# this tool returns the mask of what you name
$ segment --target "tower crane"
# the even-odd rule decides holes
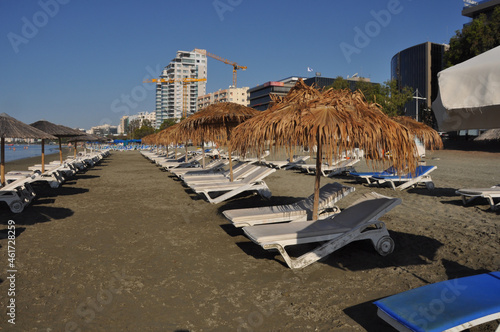
[[[210,57],[230,65],[233,66],[233,87],[237,88],[236,87],[237,81],[237,70],[242,69],[240,70],[245,70],[248,68],[245,66],[241,66],[239,65],[235,62],[228,60],[216,55],[209,52],[203,49],[199,49],[195,48],[194,51],[199,53]]]
[[[156,79],[152,79],[144,80],[143,83],[165,83],[169,84],[173,83],[177,83],[179,82],[183,84],[183,97],[182,116],[183,118],[187,117],[188,105],[188,97],[187,88],[190,83],[205,81],[206,81],[206,78],[187,78],[171,79],[167,79],[160,78]]]

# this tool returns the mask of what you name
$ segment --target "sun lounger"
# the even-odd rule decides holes
[[[30,177],[23,177],[25,178],[20,178],[0,188],[0,201],[5,202],[13,213],[21,213],[27,205],[29,205],[33,199],[36,195],[29,183]]]
[[[204,196],[210,203],[215,204],[219,203],[246,191],[257,191],[262,197],[267,198],[271,197],[271,192],[263,179],[277,170],[265,167],[259,167],[259,168],[240,181],[226,182],[216,183],[208,185],[192,186],[193,190],[197,193]],[[211,194],[215,194],[223,192],[223,194],[212,197]]]
[[[200,166],[199,165],[198,161],[199,161],[204,157],[201,155],[196,155],[185,162],[183,161],[180,162],[176,161],[170,161],[172,162],[166,161],[160,161],[156,163],[162,168],[168,170],[172,168],[178,168],[193,167],[196,165]]]
[[[228,171],[221,174],[217,174],[219,173],[209,175],[199,176],[184,177],[183,180],[186,185],[190,187],[211,184],[230,183],[230,172]],[[260,167],[252,164],[246,163],[241,163],[243,164],[236,169],[233,168],[233,180],[237,181],[241,180],[260,168]]]
[[[500,184],[489,188],[472,188],[460,189],[456,191],[456,194],[461,195],[464,206],[479,197],[487,199],[490,204],[490,206],[493,211],[500,206],[500,202],[495,204],[494,199],[500,198]]]
[[[412,186],[416,186],[420,184],[424,184],[430,191],[434,188],[434,184],[430,175],[428,175],[438,167],[434,166],[418,166],[415,171],[414,176],[410,173],[401,176],[397,175],[374,176],[371,178],[379,184],[379,185],[386,182],[390,183],[393,189],[403,190],[408,188]]]
[[[459,278],[427,285],[385,298],[374,303],[378,308],[378,316],[399,331],[424,331],[428,332],[447,331],[462,331],[484,323],[500,319],[500,272],[497,271],[468,277]],[[499,326],[496,331],[500,330]]]
[[[307,198],[293,204],[274,206],[252,208],[228,210],[223,211],[224,216],[236,227],[241,227],[265,224],[291,221],[293,222],[311,220],[312,216],[314,194]],[[318,211],[319,209],[320,220],[338,212],[340,211],[335,205],[336,202],[355,190],[353,187],[344,186],[338,183],[330,183],[325,185],[320,189]]]
[[[329,167],[326,171],[322,170],[324,176],[327,172],[328,173],[326,176],[331,178],[333,176],[341,174],[346,173],[354,169],[353,167],[358,161],[359,163],[359,159],[355,158],[349,158],[351,159],[346,159],[341,161],[335,165],[331,167]]]
[[[321,171],[322,175],[326,177],[330,177],[349,171],[353,169],[353,165],[360,160],[356,158],[350,158],[348,159],[344,159],[336,161],[335,163],[331,165],[323,163],[321,167]],[[316,174],[316,164],[303,164],[299,165],[303,171],[305,171],[309,174]]]
[[[392,166],[382,172],[349,172],[349,175],[354,176],[358,182],[363,182],[364,179],[368,184],[372,184],[372,178],[375,177],[381,177],[388,176],[397,175],[397,170]]]
[[[295,269],[305,267],[323,258],[353,241],[370,239],[378,253],[384,256],[392,252],[394,247],[394,242],[390,237],[384,223],[377,219],[401,203],[401,199],[383,196],[376,193],[366,195],[351,206],[335,216],[320,220],[266,225],[249,226],[242,228],[246,235],[255,243],[266,249],[277,249],[281,254],[290,268]],[[285,246],[318,242],[325,242],[312,251],[308,252],[297,258],[291,258],[285,250]]]
[[[291,169],[301,164],[304,164],[306,160],[307,160],[311,157],[309,156],[294,156],[292,163],[291,161],[290,163],[289,159],[281,161],[268,161],[264,162],[270,167],[273,167],[279,169]]]
[[[194,171],[204,171],[205,174],[209,173],[213,173],[222,168],[228,164],[228,160],[214,160],[205,166],[205,168],[193,167],[181,168],[179,167],[171,169],[170,171],[177,176],[180,177],[185,174],[187,174]]]

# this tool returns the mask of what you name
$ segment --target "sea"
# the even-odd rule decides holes
[[[5,143],[5,162],[38,156],[42,157],[41,156],[41,145],[37,144],[29,144],[31,145],[23,144],[11,144]],[[59,149],[58,145],[46,144],[45,147],[45,155],[53,154],[59,152]]]

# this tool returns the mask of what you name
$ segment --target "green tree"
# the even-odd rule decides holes
[[[381,105],[383,112],[390,116],[395,116],[403,114],[405,104],[411,100],[413,96],[413,90],[408,87],[399,88],[396,80],[388,80],[382,85],[380,90],[380,94],[376,95],[375,96],[373,101]]]
[[[376,84],[360,80],[355,83],[355,90],[360,90],[363,94],[368,102],[381,104],[383,112],[391,116],[399,115],[403,114],[404,107],[407,102],[411,100],[413,96],[412,88],[406,87],[399,89],[395,80],[391,80],[387,81],[382,84]],[[337,77],[334,83],[326,88],[342,89],[349,88],[349,81],[344,79],[341,77]]]
[[[130,121],[127,128],[127,134],[128,138],[135,138],[133,137],[135,130],[136,130],[140,127],[141,123],[139,119],[135,119],[131,121]]]
[[[500,6],[497,6],[489,19],[484,13],[464,27],[461,31],[457,30],[455,35],[450,40],[450,48],[445,54],[445,63],[446,67],[449,67],[467,60],[495,47],[500,45]]]
[[[134,139],[140,139],[155,132],[155,130],[150,121],[148,120],[143,120],[142,125],[138,128],[134,130],[132,137]]]
[[[336,90],[343,89],[348,89],[350,88],[349,81],[345,80],[342,76],[337,76],[333,84],[325,88],[332,88]]]
[[[175,118],[168,118],[170,119],[165,119],[158,130],[156,131],[160,131],[173,125],[179,122],[179,119]]]

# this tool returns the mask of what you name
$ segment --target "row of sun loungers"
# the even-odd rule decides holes
[[[251,241],[267,250],[277,250],[291,269],[303,268],[327,256],[354,241],[369,240],[380,255],[385,256],[393,251],[395,245],[383,221],[379,219],[401,203],[401,199],[384,196],[373,192],[364,195],[349,207],[341,211],[335,205],[340,199],[353,192],[355,188],[336,183],[328,183],[321,188],[319,208],[320,216],[318,220],[312,220],[313,195],[292,204],[273,206],[227,210],[223,211],[223,215],[236,227],[241,227],[244,233]],[[480,275],[435,283],[382,299],[374,302],[378,309],[378,315],[399,331],[460,331],[485,322],[500,319],[500,301],[490,295],[500,293],[500,272],[493,272]],[[256,184],[271,172],[288,167],[298,167],[288,161],[281,162],[269,161],[265,162],[270,168],[259,167],[252,164],[240,162],[235,164],[234,170],[235,182],[229,182],[228,172],[216,167],[223,165],[214,160],[206,169],[186,168],[176,174],[175,168],[170,170],[196,192],[204,195],[209,202],[216,203],[225,199],[224,194],[215,198],[211,196],[212,190],[231,192],[228,197],[233,197],[233,190],[240,191],[250,188],[254,190],[259,188]],[[393,189],[403,189],[423,183],[429,188],[432,182],[429,173],[437,168],[433,166],[420,166],[414,174],[398,175],[391,167],[384,172],[372,173],[353,173],[359,180],[378,184],[389,183]],[[456,192],[464,196],[464,203],[481,196],[490,199],[493,208],[493,199],[500,191],[500,185],[491,188],[479,189],[462,189]],[[418,316],[422,309],[435,304],[436,299],[446,300],[446,304],[439,307],[444,313],[430,318],[426,316]],[[287,247],[302,244],[317,244],[315,248],[298,257],[291,257],[287,251]],[[305,158],[298,162],[305,165]],[[262,190],[268,190],[267,185]]]
[[[182,161],[173,162],[168,170],[173,174],[180,178],[183,182],[195,192],[206,199],[209,203],[216,204],[222,202],[241,193],[251,191],[259,193],[262,197],[269,198],[271,193],[263,179],[276,170],[252,164],[256,161],[246,162],[240,162],[233,167],[233,181],[230,181],[230,175],[229,170],[223,170],[223,167],[229,162],[223,161],[214,161],[210,163],[208,168],[200,168],[198,156],[197,155],[188,168]],[[164,168],[165,162],[159,162],[150,153],[143,153],[143,156],[154,161]],[[180,172],[175,171],[180,168]]]
[[[76,158],[67,158],[61,166],[59,161],[44,165],[42,174],[42,165],[40,164],[29,167],[27,171],[11,171],[6,174],[6,185],[0,188],[0,201],[5,202],[13,213],[21,213],[33,200],[37,196],[33,188],[32,184],[39,183],[46,183],[52,188],[57,188],[62,185],[65,181],[73,176],[78,172],[93,166],[110,153],[106,151],[101,153],[96,153],[80,156]]]

